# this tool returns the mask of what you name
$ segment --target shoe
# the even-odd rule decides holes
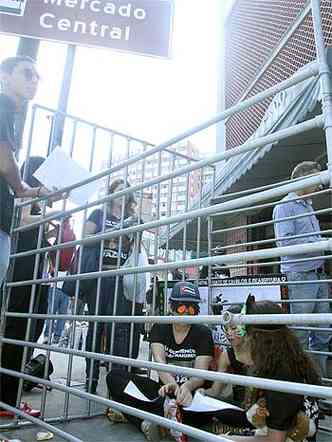
[[[21,402],[20,407],[20,411],[21,411],[33,417],[40,417],[41,413],[40,410],[34,409],[31,406],[31,405],[26,402]],[[13,412],[6,410],[0,410],[0,418],[15,418],[16,414]]]
[[[91,386],[89,386],[89,380],[87,380],[85,384],[85,391],[91,394],[96,394],[97,390],[98,381],[93,380],[91,384]]]
[[[113,423],[127,423],[128,421],[126,417],[124,416],[122,412],[115,410],[110,407],[106,410],[106,416],[108,420],[109,420]]]
[[[145,436],[146,440],[149,442],[159,442],[160,440],[160,433],[159,426],[156,424],[146,420],[144,420],[141,424],[141,430]]]
[[[4,409],[1,409],[0,412],[0,418],[4,418],[11,419],[15,417],[15,413]],[[1,439],[0,441],[1,442]]]
[[[36,418],[40,417],[41,413],[40,410],[37,409],[33,409],[31,405],[26,402],[21,402],[20,406],[20,410],[25,413],[33,417],[37,417]]]

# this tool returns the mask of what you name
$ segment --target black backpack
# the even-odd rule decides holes
[[[25,374],[40,378],[44,378],[44,375],[47,358],[44,354],[39,354],[34,358],[29,361],[25,366],[24,371]],[[23,387],[23,391],[27,392],[31,391],[33,388],[38,387],[38,383],[32,382],[33,381],[24,380]],[[48,372],[47,380],[50,380],[50,376],[54,370],[53,365],[51,361],[49,361]]]

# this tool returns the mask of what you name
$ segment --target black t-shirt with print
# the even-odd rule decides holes
[[[0,94],[0,144],[6,144],[15,152],[18,148],[16,139],[15,126],[15,104],[9,97],[3,94]],[[12,191],[4,178],[0,176],[0,229],[9,234],[11,225],[14,203],[14,196]]]
[[[106,241],[104,242],[103,257],[103,266],[107,266],[107,268],[113,267],[117,267],[118,251],[118,240],[111,240],[110,242]],[[104,215],[102,209],[96,209],[89,215],[88,221],[92,222],[97,225],[96,233],[100,233],[103,229],[103,219]],[[120,223],[120,219],[112,215],[107,214],[105,221],[105,231],[113,229]],[[120,265],[123,265],[127,258],[127,253],[122,249],[120,260]]]
[[[199,325],[192,325],[187,335],[180,344],[176,343],[174,336],[172,324],[155,324],[151,331],[150,343],[159,343],[164,346],[166,359],[166,363],[188,368],[194,368],[195,359],[199,356],[213,356],[213,341],[211,332],[208,327]],[[188,377],[178,374],[175,377],[177,383],[182,384],[188,380]]]

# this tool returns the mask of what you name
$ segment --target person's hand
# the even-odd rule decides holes
[[[179,387],[175,382],[173,383],[169,383],[162,386],[159,390],[159,395],[162,397],[164,397],[168,395],[173,394],[176,396],[179,389]]]
[[[176,401],[177,405],[182,406],[189,406],[191,403],[193,398],[190,390],[184,383],[182,386],[178,388],[178,390],[176,394]]]
[[[39,187],[31,187],[24,183],[23,184],[22,189],[18,192],[16,192],[16,197],[21,198],[35,198],[45,196],[46,196],[51,192],[43,186]]]

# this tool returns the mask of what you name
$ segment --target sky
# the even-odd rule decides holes
[[[73,80],[68,111],[77,116],[152,143],[158,144],[193,127],[214,116],[217,110],[218,57],[220,52],[220,30],[225,10],[233,0],[175,0],[175,10],[173,28],[172,53],[170,59],[161,59],[118,52],[110,50],[81,47],[77,48]],[[36,99],[37,103],[56,109],[66,52],[66,45],[57,43],[41,42],[38,63],[42,79]],[[191,139],[202,152],[213,153],[216,147],[216,133],[214,127],[195,136]],[[0,40],[1,59],[16,53],[18,38],[1,35]]]

